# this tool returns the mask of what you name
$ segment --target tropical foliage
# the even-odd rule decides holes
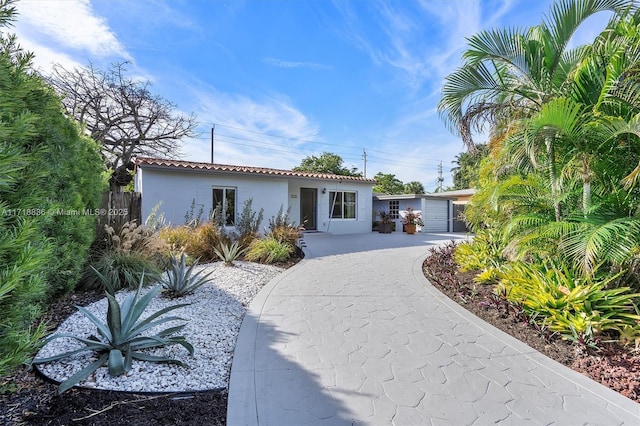
[[[388,194],[400,194],[404,192],[404,183],[393,174],[385,174],[379,171],[374,177],[377,183],[373,188],[373,191],[377,193]]]
[[[453,180],[453,190],[460,190],[474,187],[477,185],[480,163],[488,154],[488,144],[476,144],[473,151],[469,152],[469,151],[460,153],[454,162],[456,165],[451,169]]]
[[[634,2],[625,0],[572,0],[556,2],[540,25],[526,29],[499,29],[483,31],[471,37],[460,68],[446,78],[439,110],[446,123],[462,137],[470,152],[459,160],[476,155],[479,147],[473,142],[472,133],[484,130],[490,134],[487,155],[480,163],[475,180],[476,193],[465,210],[465,219],[478,236],[474,242],[457,249],[456,261],[482,272],[479,280],[498,282],[498,292],[514,303],[519,303],[551,329],[563,333],[567,338],[581,342],[594,341],[602,333],[614,338],[637,328],[640,323],[634,309],[639,304],[640,209],[640,73],[640,13]],[[598,13],[608,13],[612,18],[590,45],[573,47],[572,37],[586,19]]]

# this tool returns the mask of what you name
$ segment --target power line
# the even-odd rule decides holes
[[[277,148],[272,148],[274,144],[232,135],[218,133],[216,141],[225,142],[242,146],[246,146],[264,149],[268,149],[280,152],[286,152],[296,151],[303,154],[316,152],[318,151],[312,148],[296,147],[288,147],[286,151],[282,150],[280,145],[275,145]],[[437,167],[435,166],[425,166],[425,164],[421,162],[413,162],[402,160],[391,160],[387,157],[384,158],[376,156],[371,156],[367,154],[367,157],[378,162],[395,164],[418,167]],[[362,160],[362,157],[358,155],[348,153],[346,154],[341,154],[342,159]],[[238,140],[266,146],[270,148],[248,144],[244,144],[234,141]],[[197,140],[206,140],[202,138],[194,138]],[[224,138],[230,138],[235,140],[233,141],[229,140]],[[428,161],[426,158],[424,161]]]
[[[222,134],[216,133],[215,143],[227,143],[231,145],[248,147],[257,149],[291,154],[292,153],[305,154],[317,152],[317,149],[297,146],[288,146],[283,150],[283,146],[272,142],[268,142],[224,133]],[[394,154],[379,150],[371,149],[371,151],[391,155],[386,157],[370,156],[363,147],[361,155],[347,153],[339,155],[344,159],[353,161],[358,160],[364,160],[364,173],[366,173],[368,159],[373,164],[397,166],[408,168],[426,170],[434,170],[437,166],[427,165],[423,162],[437,161],[425,159],[421,162],[414,162],[393,159],[397,153]],[[220,126],[255,134],[271,137],[275,137],[291,141],[296,141],[324,145],[337,146],[343,149],[354,149],[354,147],[293,138],[254,131],[226,125],[217,125]],[[212,148],[211,155],[213,163],[213,135],[216,124],[212,124],[211,138]],[[195,140],[205,141],[209,139],[195,137]],[[439,161],[438,171],[442,169],[442,161]],[[249,143],[242,143],[237,141],[251,142]]]
[[[367,155],[367,164],[373,163],[374,164],[378,164],[395,165],[410,168],[429,170],[435,170],[437,166],[426,165],[418,163],[413,163],[376,157]],[[257,146],[257,145],[222,139],[218,137],[216,142],[228,143],[234,145],[255,148],[274,152],[293,153],[305,154],[305,152],[298,152],[306,150],[302,148],[293,148],[281,149],[270,147]],[[341,155],[341,158],[348,160],[359,160],[363,158],[361,157],[350,155]]]
[[[314,144],[339,147],[345,149],[355,149],[359,150],[364,149],[362,147],[350,146],[342,144],[338,144],[314,140],[291,137],[256,131],[228,125],[216,123],[208,123],[214,126],[218,126],[249,133],[292,141]],[[369,148],[366,148],[370,151],[388,155],[398,155],[396,153]],[[425,161],[437,163],[441,160],[430,159],[423,160]],[[231,137],[241,139],[241,137],[230,135],[224,135]],[[246,140],[257,141],[249,139],[244,139]],[[399,142],[396,144],[403,144]]]

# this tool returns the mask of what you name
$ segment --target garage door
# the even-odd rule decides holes
[[[423,213],[423,220],[425,225],[422,232],[448,232],[449,206],[449,200],[425,200],[425,210]]]

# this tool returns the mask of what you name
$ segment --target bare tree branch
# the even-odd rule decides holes
[[[63,99],[63,105],[68,115],[72,116],[84,125],[89,135],[102,146],[102,155],[108,166],[114,170],[113,182],[118,186],[128,183],[126,169],[132,167],[133,158],[140,155],[155,155],[165,157],[177,157],[180,152],[180,143],[183,138],[194,137],[197,124],[195,116],[174,113],[175,105],[162,97],[149,92],[150,82],[135,80],[126,76],[126,62],[113,64],[109,70],[103,71],[96,68],[91,64],[84,68],[68,70],[60,65],[56,65],[51,76],[46,78]],[[125,177],[126,183],[119,177]]]

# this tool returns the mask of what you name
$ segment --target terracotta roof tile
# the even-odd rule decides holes
[[[188,161],[142,157],[136,158],[136,165],[141,166],[149,166],[198,170],[235,173],[266,175],[314,179],[337,180],[344,180],[360,182],[365,182],[374,184],[377,182],[373,179],[354,176],[347,176],[321,173],[317,173],[287,170],[258,167],[217,164],[213,163],[192,162]]]

